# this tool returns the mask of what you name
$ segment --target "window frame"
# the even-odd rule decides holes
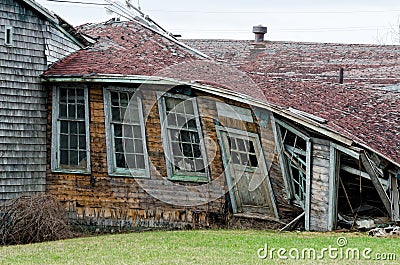
[[[53,87],[52,104],[52,139],[51,162],[51,168],[52,172],[66,173],[70,173],[91,174],[90,140],[89,119],[89,108],[88,89],[86,85],[78,85],[58,85]],[[61,89],[82,89],[84,92],[85,126],[86,154],[86,168],[82,169],[83,168],[61,168],[60,163],[60,134],[61,130],[60,125],[61,123],[59,119],[59,111],[60,103],[59,98]]]
[[[13,27],[11,25],[7,25],[5,26],[4,35],[4,44],[7,46],[12,46],[13,44]]]
[[[178,181],[194,182],[203,183],[208,183],[210,180],[210,176],[206,149],[204,143],[204,139],[200,120],[200,116],[197,104],[197,99],[194,97],[178,94],[174,94],[166,92],[157,92],[157,96],[159,109],[160,118],[162,134],[162,140],[165,153],[166,164],[167,168],[167,177],[169,180]],[[202,155],[205,172],[204,173],[200,172],[180,171],[176,172],[174,168],[173,163],[169,158],[173,158],[172,145],[171,147],[170,135],[167,121],[166,106],[165,98],[173,98],[186,100],[190,99],[193,100],[193,108],[196,125],[197,132],[199,137],[199,141],[200,149]]]
[[[118,92],[116,93],[124,92],[135,93],[136,89],[125,87],[108,86],[103,88],[105,121],[106,133],[107,161],[108,173],[110,176],[119,177],[147,178],[150,178],[149,163],[149,157],[147,149],[147,143],[146,139],[143,107],[141,98],[137,97],[138,108],[139,112],[139,123],[142,135],[142,139],[143,151],[144,157],[145,169],[141,169],[121,168],[117,167],[116,162],[116,155],[114,143],[114,130],[112,130],[112,113],[111,92]]]

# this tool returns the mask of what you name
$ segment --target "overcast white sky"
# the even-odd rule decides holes
[[[262,0],[167,0],[139,0],[142,10],[167,30],[175,34],[181,34],[183,38],[234,39],[253,39],[252,26],[261,24],[268,27],[268,32],[266,36],[267,40],[354,43],[400,44],[400,0],[315,0],[274,0],[270,1]],[[35,0],[41,4],[59,15],[75,26],[89,22],[101,22],[117,15],[107,15],[103,6],[65,3],[57,3],[46,0]],[[90,3],[107,3],[103,0],[66,0]],[[138,0],[132,0],[137,6]]]

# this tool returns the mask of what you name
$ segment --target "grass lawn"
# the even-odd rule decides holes
[[[118,234],[94,237],[80,238],[68,240],[27,245],[0,247],[0,264],[7,264],[194,264],[198,265],[207,264],[299,264],[307,263],[312,264],[328,263],[347,264],[359,264],[358,259],[345,259],[347,248],[357,248],[361,253],[366,248],[370,248],[371,252],[367,254],[373,259],[379,254],[395,253],[398,261],[368,261],[362,258],[363,263],[380,264],[398,264],[400,257],[400,238],[375,238],[369,237],[364,234],[336,233],[311,233],[301,232],[279,233],[270,231],[248,230],[199,230],[197,231],[157,231],[137,233]],[[279,259],[276,251],[273,252],[273,258],[260,259],[257,254],[259,248],[265,248],[266,243],[268,247],[268,256],[272,248],[285,248],[286,252],[281,254],[288,257],[287,261]],[[293,259],[298,253],[291,248],[297,248],[300,259],[304,248],[315,248],[317,255],[324,253],[325,259],[321,260],[308,259],[304,260],[297,260]],[[344,260],[330,259],[328,251],[322,252],[322,248],[330,248],[328,247],[342,249]],[[347,245],[342,247],[338,246],[337,241],[338,237],[346,237]],[[265,251],[261,251],[260,255],[265,255]],[[333,250],[331,254],[340,253]]]

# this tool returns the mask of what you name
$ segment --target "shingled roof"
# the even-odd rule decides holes
[[[149,76],[166,67],[183,62],[205,58],[203,56],[183,46],[174,40],[155,31],[148,27],[137,22],[121,22],[111,21],[106,23],[94,24],[87,24],[80,27],[80,32],[98,40],[93,46],[79,51],[54,64],[49,70],[44,73],[45,76],[69,76],[73,75],[80,76],[85,75],[108,74],[133,75],[142,75]]]
[[[254,81],[263,92],[268,102],[286,108],[294,108],[321,117],[327,121],[326,126],[331,129],[363,145],[370,147],[400,165],[400,46],[341,44],[313,43],[281,42],[270,42],[255,43],[253,41],[217,40],[186,40],[185,43],[217,59],[236,67],[247,74]],[[344,84],[339,84],[339,68],[344,70]]]
[[[321,117],[327,121],[323,126],[374,150],[400,165],[400,46],[333,44],[320,43],[268,42],[256,43],[249,41],[219,40],[184,40],[186,44],[209,55],[221,64],[243,71],[259,87],[255,89],[248,86],[242,75],[233,80],[226,80],[226,76],[218,72],[219,68],[207,63],[204,56],[167,36],[135,21],[130,22],[112,22],[97,24],[88,24],[80,27],[80,31],[93,38],[97,39],[97,43],[90,47],[79,51],[54,64],[43,76],[48,77],[109,75],[114,74],[121,76],[128,75],[151,76],[170,66],[189,62],[196,62],[188,75],[193,82],[193,70],[211,78],[203,79],[198,83],[216,82],[216,87],[235,91],[283,108],[294,108]],[[170,72],[171,78],[185,79],[185,65],[179,73]],[[344,84],[338,84],[339,68],[344,68]]]

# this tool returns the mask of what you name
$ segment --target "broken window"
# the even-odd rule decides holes
[[[144,127],[142,107],[140,98],[134,96],[134,91],[124,91],[116,89],[105,89],[104,91],[106,100],[105,109],[107,128],[108,165],[110,174],[123,175],[132,175],[136,177],[140,177],[147,176],[147,169],[148,167]]]
[[[71,87],[59,87],[54,89],[53,102],[53,143],[56,147],[53,151],[52,168],[55,170],[80,171],[85,172],[89,171],[89,141],[88,128],[87,93],[86,89]]]
[[[193,181],[208,181],[205,157],[205,148],[202,140],[202,136],[198,112],[197,108],[196,99],[180,95],[175,95],[169,94],[169,95],[161,97],[160,108],[162,120],[164,148],[166,149],[166,154],[168,174],[169,178],[174,180]]]
[[[309,138],[299,131],[281,121],[276,121],[276,131],[278,143],[277,147],[278,147],[281,159],[281,166],[284,173],[285,182],[288,194],[290,198],[295,198],[302,208],[305,208],[307,191],[307,174],[310,169],[306,166],[310,163],[308,155],[310,151],[310,145]]]

